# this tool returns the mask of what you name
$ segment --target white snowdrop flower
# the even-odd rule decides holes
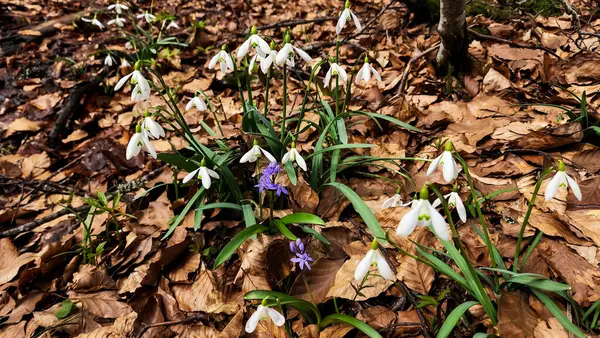
[[[116,63],[116,62],[113,57],[109,54],[108,53],[104,60],[104,65],[108,67],[114,66],[112,65]]]
[[[100,29],[104,29],[104,25],[98,20],[97,21],[96,17],[95,15],[93,19],[83,18],[81,18],[82,21],[91,23],[91,24],[96,26],[100,28]]]
[[[251,316],[248,320],[245,326],[245,330],[248,334],[254,332],[260,320],[266,320],[270,318],[276,326],[280,327],[285,324],[285,319],[283,315],[274,309],[270,308],[266,306],[266,298],[262,300],[262,304],[257,307],[257,309]]]
[[[218,174],[213,170],[206,167],[206,163],[204,159],[200,162],[200,167],[194,170],[184,177],[182,183],[186,183],[196,177],[201,181],[204,188],[208,190],[211,186],[212,180],[211,178],[218,179],[220,178]]]
[[[278,53],[275,49],[275,43],[271,41],[270,48],[270,52],[266,55],[260,56],[260,67],[263,73],[266,74],[272,65],[274,65]]]
[[[460,219],[463,223],[467,221],[467,216],[466,209],[461,199],[459,194],[454,191],[450,193],[443,196],[448,200],[449,208],[456,208]],[[435,208],[442,204],[438,197],[431,205]]]
[[[283,156],[282,161],[283,165],[289,161],[296,162],[297,164],[302,170],[307,171],[307,167],[305,161],[298,151],[296,150],[296,146],[295,142],[292,142],[291,147],[285,155]]]
[[[558,165],[557,172],[547,185],[545,192],[545,200],[552,200],[557,192],[559,188],[563,187],[565,188],[570,187],[572,190],[576,198],[580,201],[582,200],[582,194],[580,188],[575,180],[568,175],[565,171],[565,166],[564,162],[559,160]]]
[[[132,45],[131,41],[127,41],[129,42],[126,42],[125,47],[126,49],[131,50],[133,47],[133,43]]]
[[[130,79],[130,83],[135,85],[134,90],[133,88],[131,99],[134,102],[138,102],[150,99],[150,86],[148,82],[139,70],[140,66],[139,60],[135,65],[135,70],[131,73],[125,76],[119,80],[114,90],[117,91]]]
[[[112,4],[108,6],[108,10],[112,10],[113,9],[115,10],[117,14],[121,14],[122,12],[123,11],[128,9],[128,6],[121,4],[117,2],[116,4]]]
[[[291,44],[291,38],[289,34],[286,34],[284,38],[284,45],[282,49],[277,53],[276,60],[276,64],[281,66],[284,62],[290,67],[294,67],[295,63],[294,57],[296,53],[303,59],[308,63],[312,62],[312,58],[303,50]]]
[[[427,171],[427,176],[430,176],[435,170],[438,166],[442,166],[443,176],[444,180],[448,183],[457,178],[461,168],[459,168],[454,159],[452,153],[452,142],[448,141],[445,146],[445,151],[439,156],[432,161]]]
[[[259,36],[257,30],[255,26],[252,26],[249,38],[240,46],[238,50],[237,55],[238,60],[242,58],[249,52],[250,48],[254,48],[258,51],[262,52],[262,55],[266,55],[270,53],[271,50],[268,43],[263,39]]]
[[[200,97],[196,96],[194,96],[187,104],[185,110],[188,111],[192,108],[194,107],[198,109],[199,111],[203,111],[207,110],[207,105]]]
[[[180,28],[176,21],[172,20],[167,26],[166,29],[169,30],[175,28],[173,29],[178,29]]]
[[[365,277],[369,270],[372,265],[376,265],[379,273],[382,277],[388,280],[394,280],[395,277],[389,265],[379,250],[378,245],[376,240],[373,240],[371,244],[371,249],[367,253],[364,258],[360,261],[356,268],[354,279],[360,281]]]
[[[150,23],[156,19],[156,16],[146,11],[147,12],[141,13],[143,14],[138,14],[137,17],[138,19],[142,19],[142,18],[148,23]]]
[[[124,58],[123,58],[121,63],[120,68],[127,68],[131,67],[130,63]]]
[[[368,57],[365,57],[363,66],[361,68],[358,72],[356,76],[356,84],[359,84],[361,80],[364,80],[366,84],[370,81],[371,77],[371,75],[379,82],[383,81],[382,80],[379,74],[376,70],[369,62],[369,61]]]
[[[345,3],[345,8],[342,12],[336,25],[336,34],[339,35],[342,31],[346,25],[346,23],[352,19],[357,30],[361,30],[363,28],[362,27],[358,19],[354,13],[350,10],[350,1],[348,0]]]
[[[208,68],[213,69],[217,63],[219,63],[221,72],[226,73],[234,70],[234,66],[232,58],[226,50],[226,45],[223,45],[221,50],[211,59]]]
[[[384,201],[381,208],[384,209],[410,205],[413,202],[411,201],[405,204],[402,203],[401,196],[398,192],[396,194],[389,198]]]
[[[251,74],[257,61],[260,62],[262,61],[262,58],[259,53],[256,53],[250,60],[248,67],[248,74]]]
[[[266,150],[259,146],[258,142],[255,138],[253,147],[247,152],[244,154],[240,160],[240,163],[255,162],[264,154],[265,157],[271,162],[276,162],[276,161],[275,157],[268,152]]]
[[[126,22],[126,19],[118,17],[115,17],[117,18],[111,20],[107,22],[107,25],[111,25],[115,24],[119,27],[124,27],[124,23]]]
[[[150,154],[155,160],[157,157],[156,151],[148,137],[145,131],[143,130],[141,125],[136,125],[136,133],[130,140],[126,150],[126,159],[129,160],[133,157],[138,155],[142,149],[143,150]]]
[[[449,240],[449,232],[447,224],[442,216],[431,204],[428,200],[429,191],[425,185],[420,192],[420,199],[415,199],[412,204],[411,210],[403,217],[396,231],[397,234],[405,237],[411,234],[414,230],[416,226],[433,226],[433,229],[437,236],[443,240]]]
[[[141,125],[143,130],[145,130],[147,134],[151,137],[155,139],[159,139],[161,137],[165,137],[165,132],[162,126],[151,118],[150,114],[146,112],[146,113]]]
[[[338,77],[339,79],[342,83],[346,83],[347,79],[347,74],[345,70],[339,65],[337,63],[333,62],[333,57],[332,57],[329,63],[330,67],[325,76],[324,81],[324,88],[328,87],[332,77]]]

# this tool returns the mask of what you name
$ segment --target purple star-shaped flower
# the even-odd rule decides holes
[[[304,270],[305,268],[309,270],[311,269],[309,262],[314,262],[314,260],[307,254],[309,253],[305,253],[299,254],[301,253],[296,253],[296,257],[291,259],[291,262],[298,263],[299,263],[301,270]]]

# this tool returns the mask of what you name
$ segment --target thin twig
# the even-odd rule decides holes
[[[390,99],[391,100],[401,95],[404,91],[407,81],[409,73],[411,69],[413,63],[423,57],[436,50],[440,47],[441,43],[437,43],[424,51],[413,57],[408,61],[403,72],[398,90],[395,96]]]
[[[469,28],[468,31],[469,33],[478,39],[492,41],[496,42],[509,44],[509,45],[514,47],[528,49],[537,50],[541,50],[546,52],[559,59],[562,59],[555,52],[548,48],[542,46],[536,45],[528,45],[515,42],[505,39],[489,35],[482,34]]]
[[[338,19],[338,17],[328,16],[324,17],[320,17],[312,19],[307,19],[287,20],[276,23],[264,25],[256,27],[259,30],[263,30],[280,28],[285,27],[293,27],[299,25],[311,23],[321,23],[329,21],[333,21]],[[248,30],[244,33],[244,35],[248,34]]]

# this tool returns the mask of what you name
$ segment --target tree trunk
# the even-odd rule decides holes
[[[467,30],[465,16],[465,9],[466,5],[465,0],[440,0],[440,19],[438,28],[441,39],[441,45],[436,58],[439,66],[446,67],[451,64],[454,70],[464,70],[469,68],[468,55]]]

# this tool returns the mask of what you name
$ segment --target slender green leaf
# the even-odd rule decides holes
[[[198,164],[191,160],[182,156],[182,155],[175,153],[159,153],[157,157],[160,160],[164,162],[172,165],[180,169],[190,172],[198,168]]]
[[[202,210],[217,209],[233,209],[238,211],[242,211],[243,207],[237,204],[225,202],[220,202],[218,203],[212,203],[202,206]]]
[[[281,233],[285,237],[290,240],[294,241],[298,238],[285,226],[287,225],[280,221],[282,220],[274,220],[274,223]]]
[[[308,224],[327,225],[320,217],[309,213],[299,212],[298,213],[294,213],[283,217],[279,220],[284,224]]]
[[[448,337],[460,319],[468,309],[475,305],[480,304],[475,301],[468,301],[461,304],[452,310],[452,311],[446,318],[436,337],[437,338],[444,338]]]
[[[540,291],[538,291],[535,289],[530,289],[542,302],[551,313],[563,326],[567,330],[572,333],[581,338],[585,338],[585,334],[579,330],[577,326],[571,322],[561,310],[549,297]]]
[[[318,327],[322,330],[329,325],[336,322],[349,324],[350,325],[361,331],[368,336],[372,338],[383,338],[377,331],[367,324],[353,317],[347,315],[341,314],[331,314],[323,319]]]
[[[371,148],[377,146],[373,144],[360,144],[356,143],[358,144],[341,144],[335,145],[316,151],[311,154],[310,154],[303,158],[306,160],[314,156],[324,153],[332,151],[346,149],[367,148]]]
[[[376,218],[371,210],[365,203],[352,189],[345,185],[337,182],[332,182],[325,185],[331,186],[335,188],[341,192],[351,203],[356,211],[362,218],[370,230],[372,234],[375,238],[382,243],[387,243],[385,234]]]
[[[345,124],[343,119],[341,118],[336,120],[336,123],[339,137],[339,141],[343,144],[348,144],[348,138]]]
[[[284,164],[284,167],[292,185],[296,185],[297,183],[297,179],[296,170],[293,165],[291,161],[289,161]]]
[[[409,124],[401,121],[392,117],[386,115],[374,113],[366,112],[362,112],[370,117],[385,120],[389,122],[397,125],[408,130],[414,131],[417,132],[422,132],[420,129]]]
[[[244,241],[253,235],[259,233],[264,232],[268,230],[268,228],[259,224],[255,224],[246,228],[236,235],[221,251],[215,260],[214,264],[214,268],[218,267],[229,259],[237,249],[241,246]]]
[[[200,188],[188,202],[182,211],[177,217],[171,225],[169,229],[162,239],[164,240],[170,236],[178,225],[182,222],[185,216],[191,208],[198,198],[202,196],[204,192],[204,187]]]
[[[315,230],[309,227],[305,226],[301,226],[302,231],[313,236],[322,242],[328,245],[330,245],[331,244],[329,240],[323,235]]]

